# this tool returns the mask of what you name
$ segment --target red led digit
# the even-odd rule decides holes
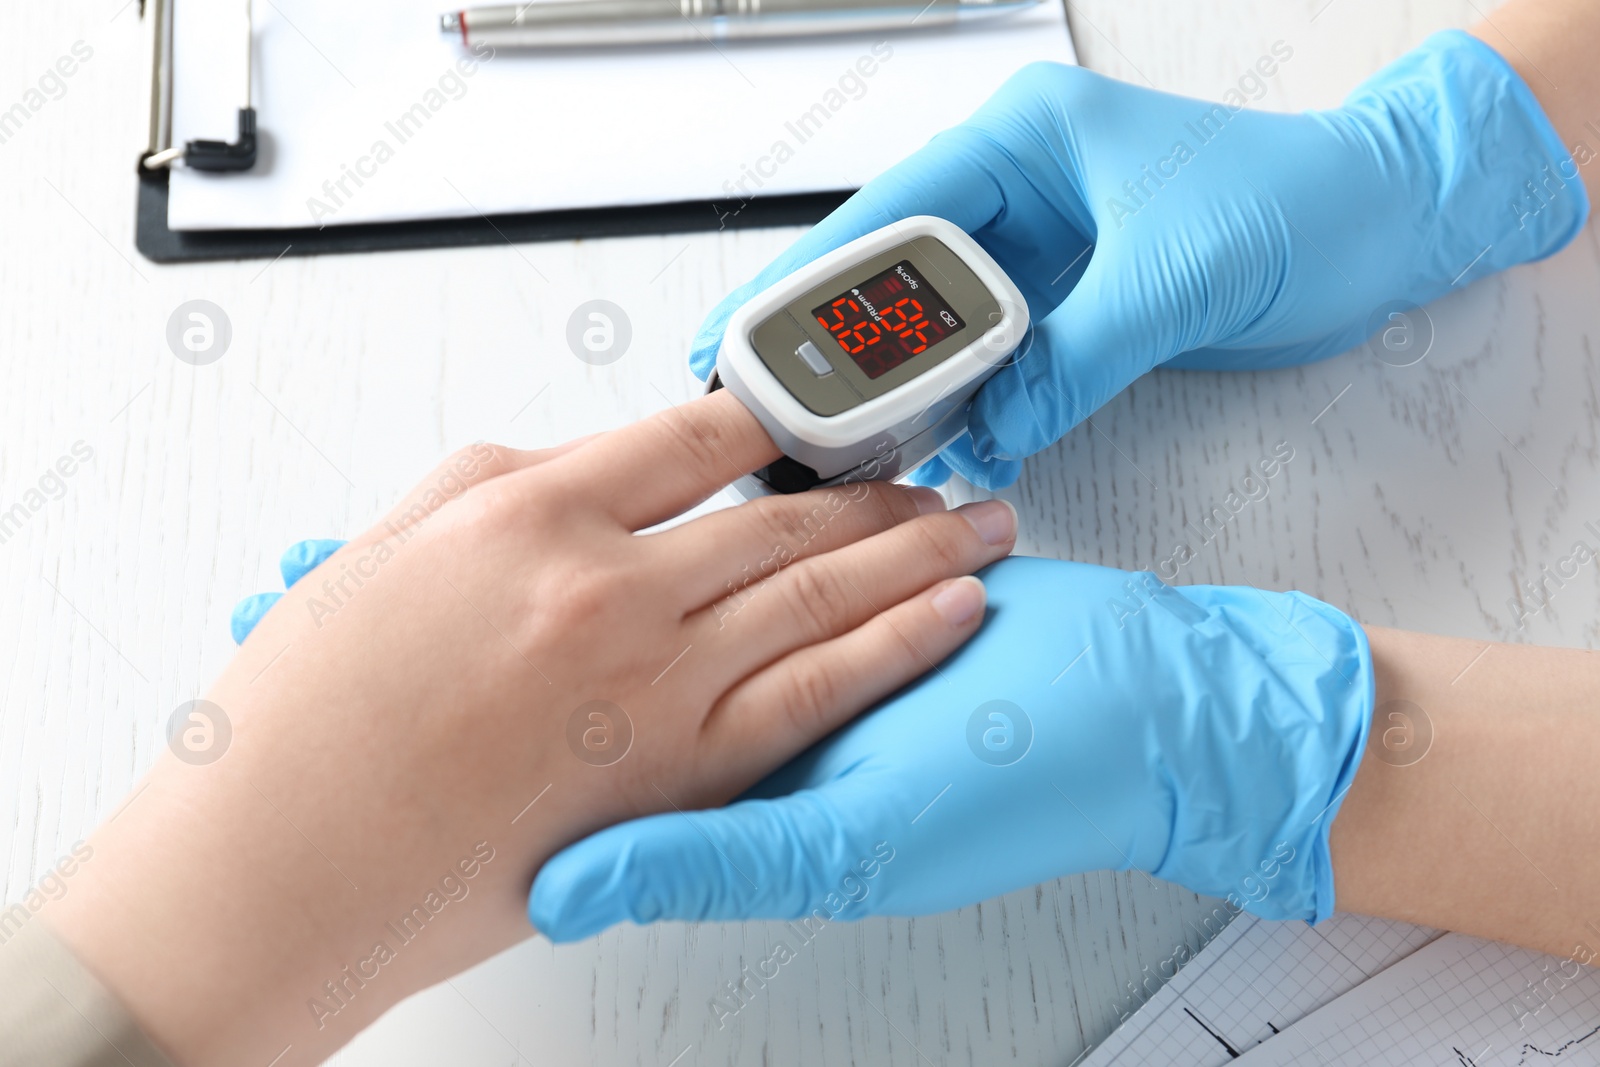
[[[831,323],[820,314],[813,313],[820,325],[824,326],[848,354],[854,355],[864,350],[864,343],[851,347],[851,334],[858,334],[862,327],[868,324],[865,319],[860,319],[861,311],[860,305],[847,294],[833,300],[826,310],[831,310],[836,319]],[[844,306],[860,321],[851,322],[846,316]],[[825,310],[820,307],[817,311]]]
[[[936,289],[921,275],[909,260],[901,261],[811,310],[812,317],[829,333],[869,379],[875,379],[901,366],[909,359],[924,352],[964,326]]]
[[[899,320],[895,325],[898,339],[908,355],[916,355],[928,346],[916,329],[917,321],[922,318],[921,304],[908,296],[897,300],[892,310],[897,314]],[[913,336],[922,343],[919,348],[912,345]],[[913,311],[908,315],[905,309],[909,304]]]

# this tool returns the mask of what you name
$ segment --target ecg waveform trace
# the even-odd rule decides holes
[[[1564,1067],[1568,1064],[1593,1064],[1600,1049],[1600,971],[1523,949],[1451,933],[1430,944],[1235,1060],[1236,1067]]]
[[[1438,937],[1440,932],[1403,923],[1342,914],[1315,928],[1301,922],[1271,922],[1241,914],[1119,1029],[1076,1067],[1221,1067]]]

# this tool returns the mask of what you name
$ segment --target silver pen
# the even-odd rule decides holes
[[[1034,7],[1040,0],[530,0],[521,4],[460,10],[440,15],[440,30],[447,36],[460,36],[465,45],[547,48],[709,42],[733,39],[821,35],[946,27],[969,19],[1000,15]]]

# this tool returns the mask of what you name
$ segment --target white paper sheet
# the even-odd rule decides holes
[[[254,98],[264,150],[254,172],[214,176],[176,168],[171,181],[168,224],[176,229],[301,227],[519,211],[716,199],[728,211],[750,196],[854,188],[965,117],[1015,70],[1033,60],[1075,61],[1061,3],[1049,0],[1036,9],[954,29],[772,42],[534,54],[504,50],[478,60],[458,41],[440,37],[436,19],[449,0],[254,0]],[[242,0],[174,0],[174,144],[198,137],[232,139],[242,90]],[[457,67],[473,59],[469,77]]]
[[[1077,1067],[1222,1067],[1441,936],[1436,930],[1385,920],[1341,913],[1317,927],[1300,922],[1270,922],[1245,914],[1230,923],[1107,1040],[1093,1050]]]
[[[1563,1067],[1593,1064],[1600,1058],[1600,973],[1577,958],[1564,959],[1451,933],[1421,949],[1235,1061],[1236,1067]]]

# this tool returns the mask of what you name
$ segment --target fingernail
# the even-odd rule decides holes
[[[937,490],[922,486],[911,486],[905,490],[915,503],[919,516],[946,510],[947,505],[942,495]]]
[[[974,576],[966,576],[950,582],[934,595],[931,602],[936,612],[952,627],[964,625],[982,611],[985,601],[985,590],[981,581]]]
[[[1014,507],[1005,500],[997,499],[966,504],[956,509],[974,528],[986,545],[998,545],[1013,540],[1017,532],[1017,513]]]

